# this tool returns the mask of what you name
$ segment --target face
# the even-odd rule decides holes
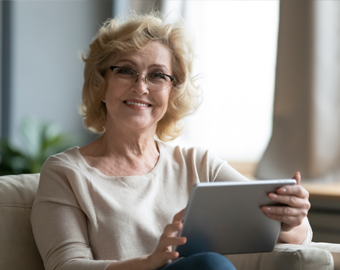
[[[127,67],[138,72],[140,76],[138,82],[127,83],[118,78],[109,68],[104,76],[108,84],[105,97],[106,98],[102,101],[106,103],[107,113],[106,129],[115,128],[123,129],[129,131],[151,132],[155,133],[157,123],[165,114],[171,89],[171,85],[166,89],[158,91],[151,91],[145,82],[144,75],[155,72],[161,72],[165,74],[172,75],[171,58],[172,55],[170,49],[165,45],[158,42],[150,42],[146,48],[142,50],[125,52],[120,57],[117,63],[114,63],[115,66]]]

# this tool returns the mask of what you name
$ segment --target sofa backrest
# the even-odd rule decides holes
[[[37,191],[39,180],[39,174],[27,174],[25,175],[18,175],[4,176],[0,177],[0,262],[0,269],[6,269],[17,270],[21,269],[30,270],[43,270],[44,268],[43,263],[34,240],[30,220],[31,209]]]

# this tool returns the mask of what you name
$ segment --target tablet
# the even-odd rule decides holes
[[[189,198],[188,204],[183,217],[183,226],[178,235],[187,237],[187,243],[176,247],[176,251],[179,252],[179,256],[183,257],[202,252],[216,252],[222,254],[236,254],[247,253],[268,252],[272,251],[277,241],[280,232],[281,222],[270,219],[263,214],[260,206],[281,205],[272,201],[268,196],[269,193],[274,192],[279,188],[283,186],[296,184],[296,181],[292,179],[284,179],[282,180],[261,180],[242,182],[223,182],[201,183],[195,185],[192,189]]]

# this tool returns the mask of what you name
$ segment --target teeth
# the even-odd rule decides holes
[[[126,101],[127,105],[128,104],[134,105],[147,107],[149,105],[146,104],[134,102]]]

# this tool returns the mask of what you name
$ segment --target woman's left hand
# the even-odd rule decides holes
[[[281,232],[287,232],[300,225],[301,225],[304,219],[307,215],[310,208],[309,195],[308,191],[300,185],[301,179],[300,172],[297,172],[293,178],[297,181],[297,185],[284,186],[277,190],[277,193],[270,193],[269,197],[275,202],[286,204],[288,206],[266,206],[262,207],[263,213],[268,217],[275,220],[282,222]]]

